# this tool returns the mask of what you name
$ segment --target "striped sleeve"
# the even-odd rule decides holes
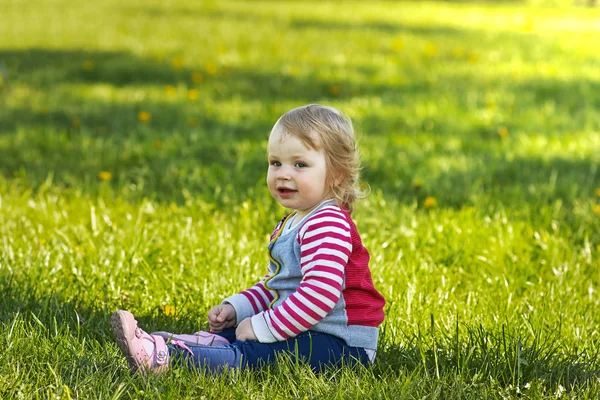
[[[309,329],[323,319],[334,307],[340,298],[344,280],[345,268],[352,250],[351,229],[345,215],[336,207],[327,207],[314,214],[299,230],[298,237],[301,253],[300,263],[302,275],[302,279],[296,291],[292,294],[276,308],[264,311],[252,317],[252,325],[259,342],[272,342],[285,340]]]
[[[264,282],[268,277],[269,275],[250,288],[223,300],[223,303],[228,303],[232,305],[236,311],[237,320],[236,325],[240,323],[244,319],[252,316],[268,309],[270,303],[274,298],[274,293],[269,290],[264,286]]]

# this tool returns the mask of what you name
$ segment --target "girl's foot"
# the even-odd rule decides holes
[[[113,313],[111,317],[111,326],[116,341],[127,359],[129,366],[134,372],[141,369],[146,371],[159,372],[168,369],[169,353],[163,337],[149,334],[138,327],[137,322],[131,312],[120,310]]]
[[[231,344],[228,340],[221,336],[203,331],[199,331],[192,334],[175,334],[168,332],[158,331],[160,332],[152,332],[152,336],[159,336],[172,343],[179,344],[183,343],[187,346],[222,346]]]

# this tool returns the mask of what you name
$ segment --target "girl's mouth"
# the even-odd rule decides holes
[[[280,197],[284,199],[286,199],[291,197],[298,191],[287,188],[279,188],[278,190],[277,188]]]

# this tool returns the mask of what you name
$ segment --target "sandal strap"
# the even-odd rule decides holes
[[[204,331],[195,332],[194,334],[176,334],[169,332],[160,331],[151,333],[154,336],[160,336],[171,343],[175,341],[183,342],[186,346],[222,346],[230,344],[228,340],[221,336]]]
[[[180,341],[174,340],[176,341],[171,341],[171,344],[179,347],[184,349],[185,350],[192,356],[194,356],[194,354],[192,350],[182,341]]]

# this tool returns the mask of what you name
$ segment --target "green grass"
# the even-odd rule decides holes
[[[600,184],[600,57],[597,50],[600,10],[573,6],[414,2],[276,2],[46,1],[0,4],[0,71],[7,71],[0,83],[0,398],[392,398],[597,398],[600,394],[599,330]],[[258,373],[241,372],[215,378],[181,368],[158,377],[131,376],[110,333],[108,318],[118,307],[132,310],[147,330],[191,331],[206,328],[205,312],[224,297],[255,282],[265,272],[267,235],[283,213],[265,190],[267,134],[278,117],[290,108],[315,101],[339,107],[355,120],[363,156],[363,180],[371,186],[371,195],[357,205],[355,220],[371,253],[374,282],[388,300],[377,361],[371,369],[344,368],[316,377],[304,366],[289,363]]]

